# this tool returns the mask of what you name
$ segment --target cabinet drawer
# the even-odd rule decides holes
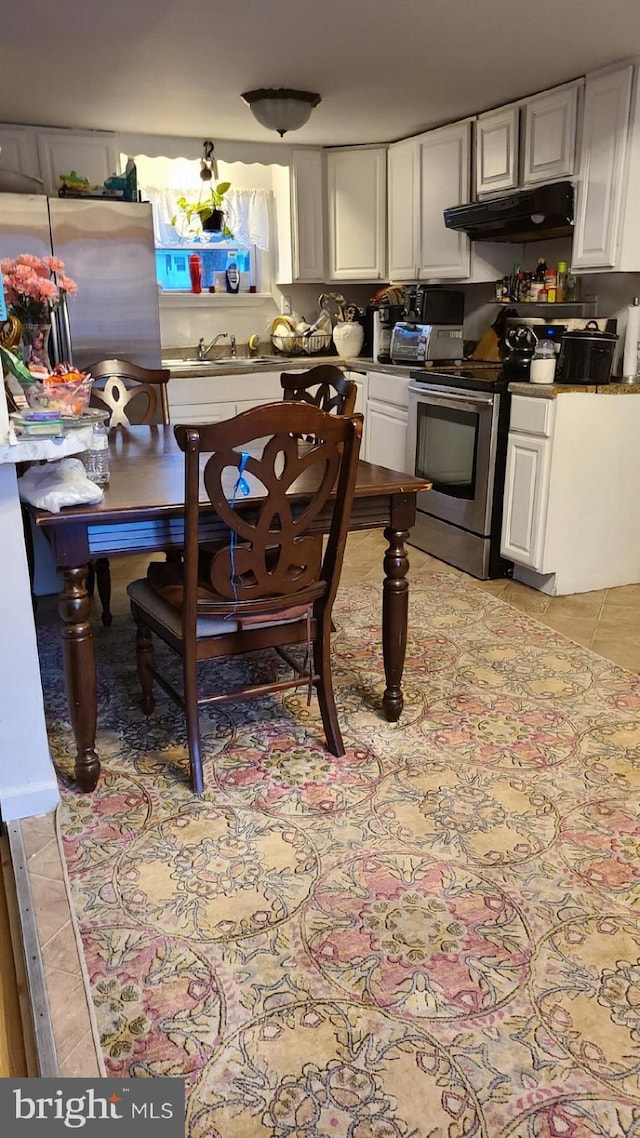
[[[546,398],[513,396],[511,405],[510,430],[547,437],[551,437],[555,415],[555,400]]]
[[[398,376],[384,373],[369,372],[369,388],[368,392],[369,398],[393,405],[402,408],[408,408],[408,395],[409,377]]]

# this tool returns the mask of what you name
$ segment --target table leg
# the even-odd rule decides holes
[[[59,613],[62,623],[63,656],[65,682],[69,712],[77,750],[75,764],[75,773],[78,785],[84,791],[92,791],[97,784],[100,773],[100,764],[95,748],[97,709],[96,671],[92,629],[90,622],[90,600],[85,586],[87,565],[81,567],[62,569],[64,587],[59,599]]]
[[[405,658],[407,638],[409,584],[406,576],[409,566],[409,561],[404,544],[410,530],[390,528],[384,529],[384,535],[389,544],[384,555],[384,567],[382,627],[383,656],[387,686],[383,698],[383,708],[387,720],[391,722],[397,721],[403,709],[403,698],[401,683]]]

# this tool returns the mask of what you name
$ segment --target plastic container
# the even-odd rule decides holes
[[[29,406],[33,409],[44,409],[56,411],[62,416],[79,416],[88,407],[90,398],[93,380],[89,378],[74,382],[55,382],[54,377],[46,377],[40,381],[24,388]]]
[[[538,343],[530,367],[529,382],[537,384],[553,384],[555,376],[556,362],[556,354],[554,345],[552,341],[546,340]]]
[[[91,448],[84,455],[84,463],[87,475],[90,480],[101,486],[108,485],[110,478],[110,461],[107,425],[103,422],[95,424],[93,428]]]

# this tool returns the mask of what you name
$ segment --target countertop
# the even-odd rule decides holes
[[[188,366],[182,365],[171,370],[171,351],[167,349],[163,359],[163,366],[170,367],[172,380],[207,377],[249,374],[274,371],[285,372],[300,370],[308,370],[318,365],[329,364],[348,370],[365,372],[376,371],[409,378],[411,367],[374,362],[373,358],[362,357],[348,358],[331,355],[300,356],[292,358],[286,358],[276,355],[267,359],[264,356],[257,360],[244,360],[235,363],[232,358],[216,357],[218,362],[193,360]],[[182,358],[176,351],[176,358]]]
[[[507,387],[510,393],[524,396],[547,399],[553,399],[563,393],[584,393],[614,395],[640,394],[640,383],[635,384],[619,383],[612,382],[605,385],[569,384],[535,384],[527,382],[513,382]]]

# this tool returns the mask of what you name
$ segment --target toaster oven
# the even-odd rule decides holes
[[[442,361],[462,360],[464,347],[462,326],[449,325],[423,324],[407,322],[399,322],[394,325],[391,337],[390,356],[393,363],[422,366],[428,363]]]

